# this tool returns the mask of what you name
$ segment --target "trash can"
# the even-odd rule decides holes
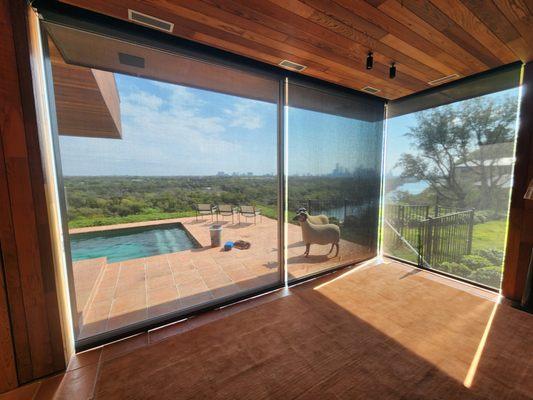
[[[211,245],[213,247],[218,247],[221,245],[222,227],[221,225],[215,224],[210,226],[209,231],[210,229]]]

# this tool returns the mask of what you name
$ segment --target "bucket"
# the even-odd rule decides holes
[[[214,247],[218,247],[221,245],[222,227],[221,225],[213,224],[215,225],[211,225],[209,229],[210,233],[211,241],[211,246]]]

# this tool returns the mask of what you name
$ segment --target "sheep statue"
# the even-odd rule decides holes
[[[308,219],[310,223],[317,225],[329,224],[329,219],[326,215],[320,214],[322,215],[312,216],[308,214]],[[307,209],[303,207],[302,207],[298,209],[297,214],[299,214],[303,212],[307,213]]]
[[[332,252],[334,247],[336,247],[336,252],[334,257],[337,257],[339,252],[340,228],[334,224],[315,224],[310,222],[310,215],[304,211],[298,213],[293,220],[299,221],[302,231],[302,239],[306,246],[304,256],[308,258],[311,244],[319,244],[323,245],[331,243],[331,248],[328,255]]]

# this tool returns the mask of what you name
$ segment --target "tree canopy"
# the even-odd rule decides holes
[[[498,197],[496,192],[508,184],[511,177],[517,103],[516,96],[507,95],[499,98],[491,98],[481,97],[416,113],[416,126],[410,127],[406,134],[416,151],[402,154],[397,165],[402,168],[402,178],[412,178],[427,182],[438,198],[440,202],[462,208],[473,207],[484,209],[494,207]],[[470,199],[472,191],[477,192],[476,200]]]

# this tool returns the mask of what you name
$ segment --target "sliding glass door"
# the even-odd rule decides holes
[[[288,104],[286,108],[287,174],[286,233],[288,279],[294,280],[325,271],[341,265],[351,264],[375,256],[377,249],[380,194],[383,120],[383,105],[381,101],[362,96],[346,95],[338,91],[326,90],[291,81],[288,86]]]

